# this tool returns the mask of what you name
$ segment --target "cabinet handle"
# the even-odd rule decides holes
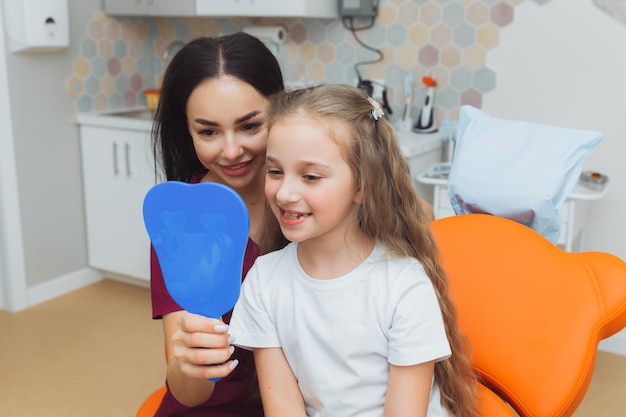
[[[132,173],[131,171],[130,158],[130,150],[131,146],[127,143],[125,145],[125,157],[126,169],[127,177],[130,177]]]
[[[117,142],[113,142],[112,151],[113,149],[113,171],[115,176],[117,176],[119,173],[118,164],[117,151],[118,147]]]

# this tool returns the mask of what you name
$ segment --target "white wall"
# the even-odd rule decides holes
[[[552,0],[542,7],[528,0],[515,8],[514,22],[502,30],[499,46],[488,53],[487,65],[497,73],[496,90],[485,94],[482,110],[495,117],[531,121],[567,127],[600,131],[605,134],[605,139],[596,148],[587,160],[585,168],[609,175],[611,187],[606,197],[593,203],[589,213],[586,231],[585,249],[609,252],[626,260],[626,222],[624,218],[626,211],[626,140],[626,25],[612,19],[593,4],[591,0]],[[618,341],[617,349],[626,355],[626,334],[619,333],[611,342]]]
[[[101,275],[87,267],[87,259],[78,127],[72,123],[75,114],[74,101],[66,92],[66,80],[72,72],[75,57],[80,55],[79,49],[89,22],[101,7],[100,0],[69,0],[70,24],[70,47],[61,51],[45,53],[13,54],[6,47],[6,34],[0,39],[2,43],[0,66],[5,73],[0,75],[0,82],[8,81],[8,88],[0,88],[0,106],[9,107],[10,111],[2,114],[11,122],[0,126],[2,141],[0,208],[0,229],[1,269],[2,288],[8,299],[0,307],[14,310],[35,304],[100,279]],[[16,260],[10,253],[21,255]],[[2,22],[0,28],[4,32],[6,27]]]
[[[626,195],[621,192],[626,186],[626,91],[626,25],[614,20],[593,5],[591,0],[553,0],[542,7],[529,0],[515,9],[514,22],[502,31],[500,45],[488,54],[487,65],[497,73],[496,90],[485,94],[483,109],[492,116],[525,120],[604,132],[605,138],[588,158],[585,168],[599,171],[608,175],[611,181],[611,188],[606,198],[593,204],[588,223],[586,249],[610,252],[626,260],[626,221],[622,218],[626,210]]]
[[[20,211],[18,200],[17,177],[10,102],[8,92],[9,85],[5,52],[5,43],[3,25],[3,11],[2,4],[0,4],[0,45],[0,308],[11,310],[17,310],[25,307],[27,302]]]

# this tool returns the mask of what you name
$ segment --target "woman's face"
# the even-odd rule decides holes
[[[186,111],[188,127],[196,153],[200,161],[209,171],[204,180],[218,182],[229,186],[242,193],[251,186],[253,190],[263,190],[265,156],[267,143],[266,112],[269,104],[268,100],[249,84],[230,76],[223,76],[204,81],[193,90],[187,102]]]

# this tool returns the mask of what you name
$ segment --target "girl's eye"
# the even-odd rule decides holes
[[[270,176],[275,177],[281,175],[281,171],[277,169],[269,168],[267,170],[267,175]]]
[[[303,178],[307,181],[313,182],[318,181],[322,178],[321,177],[316,175],[308,174],[309,175],[304,175]]]

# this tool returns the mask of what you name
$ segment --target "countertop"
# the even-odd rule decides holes
[[[102,127],[150,132],[152,128],[152,122],[151,113],[145,107],[127,108],[127,109],[109,112],[78,113],[76,117],[77,124],[81,125]],[[410,158],[425,154],[441,147],[441,133],[437,132],[429,134],[421,134],[410,132],[397,132],[398,140],[401,149],[405,157]]]
[[[151,112],[144,107],[137,107],[109,112],[77,113],[76,120],[79,125],[102,127],[119,129],[145,131],[150,132],[152,128],[152,119],[150,116]],[[143,114],[143,116],[136,116],[139,113]],[[129,116],[134,114],[135,116]]]
[[[437,132],[428,134],[420,134],[412,132],[396,132],[400,147],[405,157],[410,158],[425,154],[431,151],[441,148],[442,144],[441,137],[441,133]]]
[[[596,189],[589,188],[579,180],[568,194],[566,199],[581,200],[595,200],[603,198],[607,193],[610,187],[610,181],[606,182],[603,187]],[[429,170],[419,173],[415,178],[419,183],[443,186],[447,186],[447,177],[435,176],[434,177],[429,175]],[[440,163],[435,165],[441,165]]]

